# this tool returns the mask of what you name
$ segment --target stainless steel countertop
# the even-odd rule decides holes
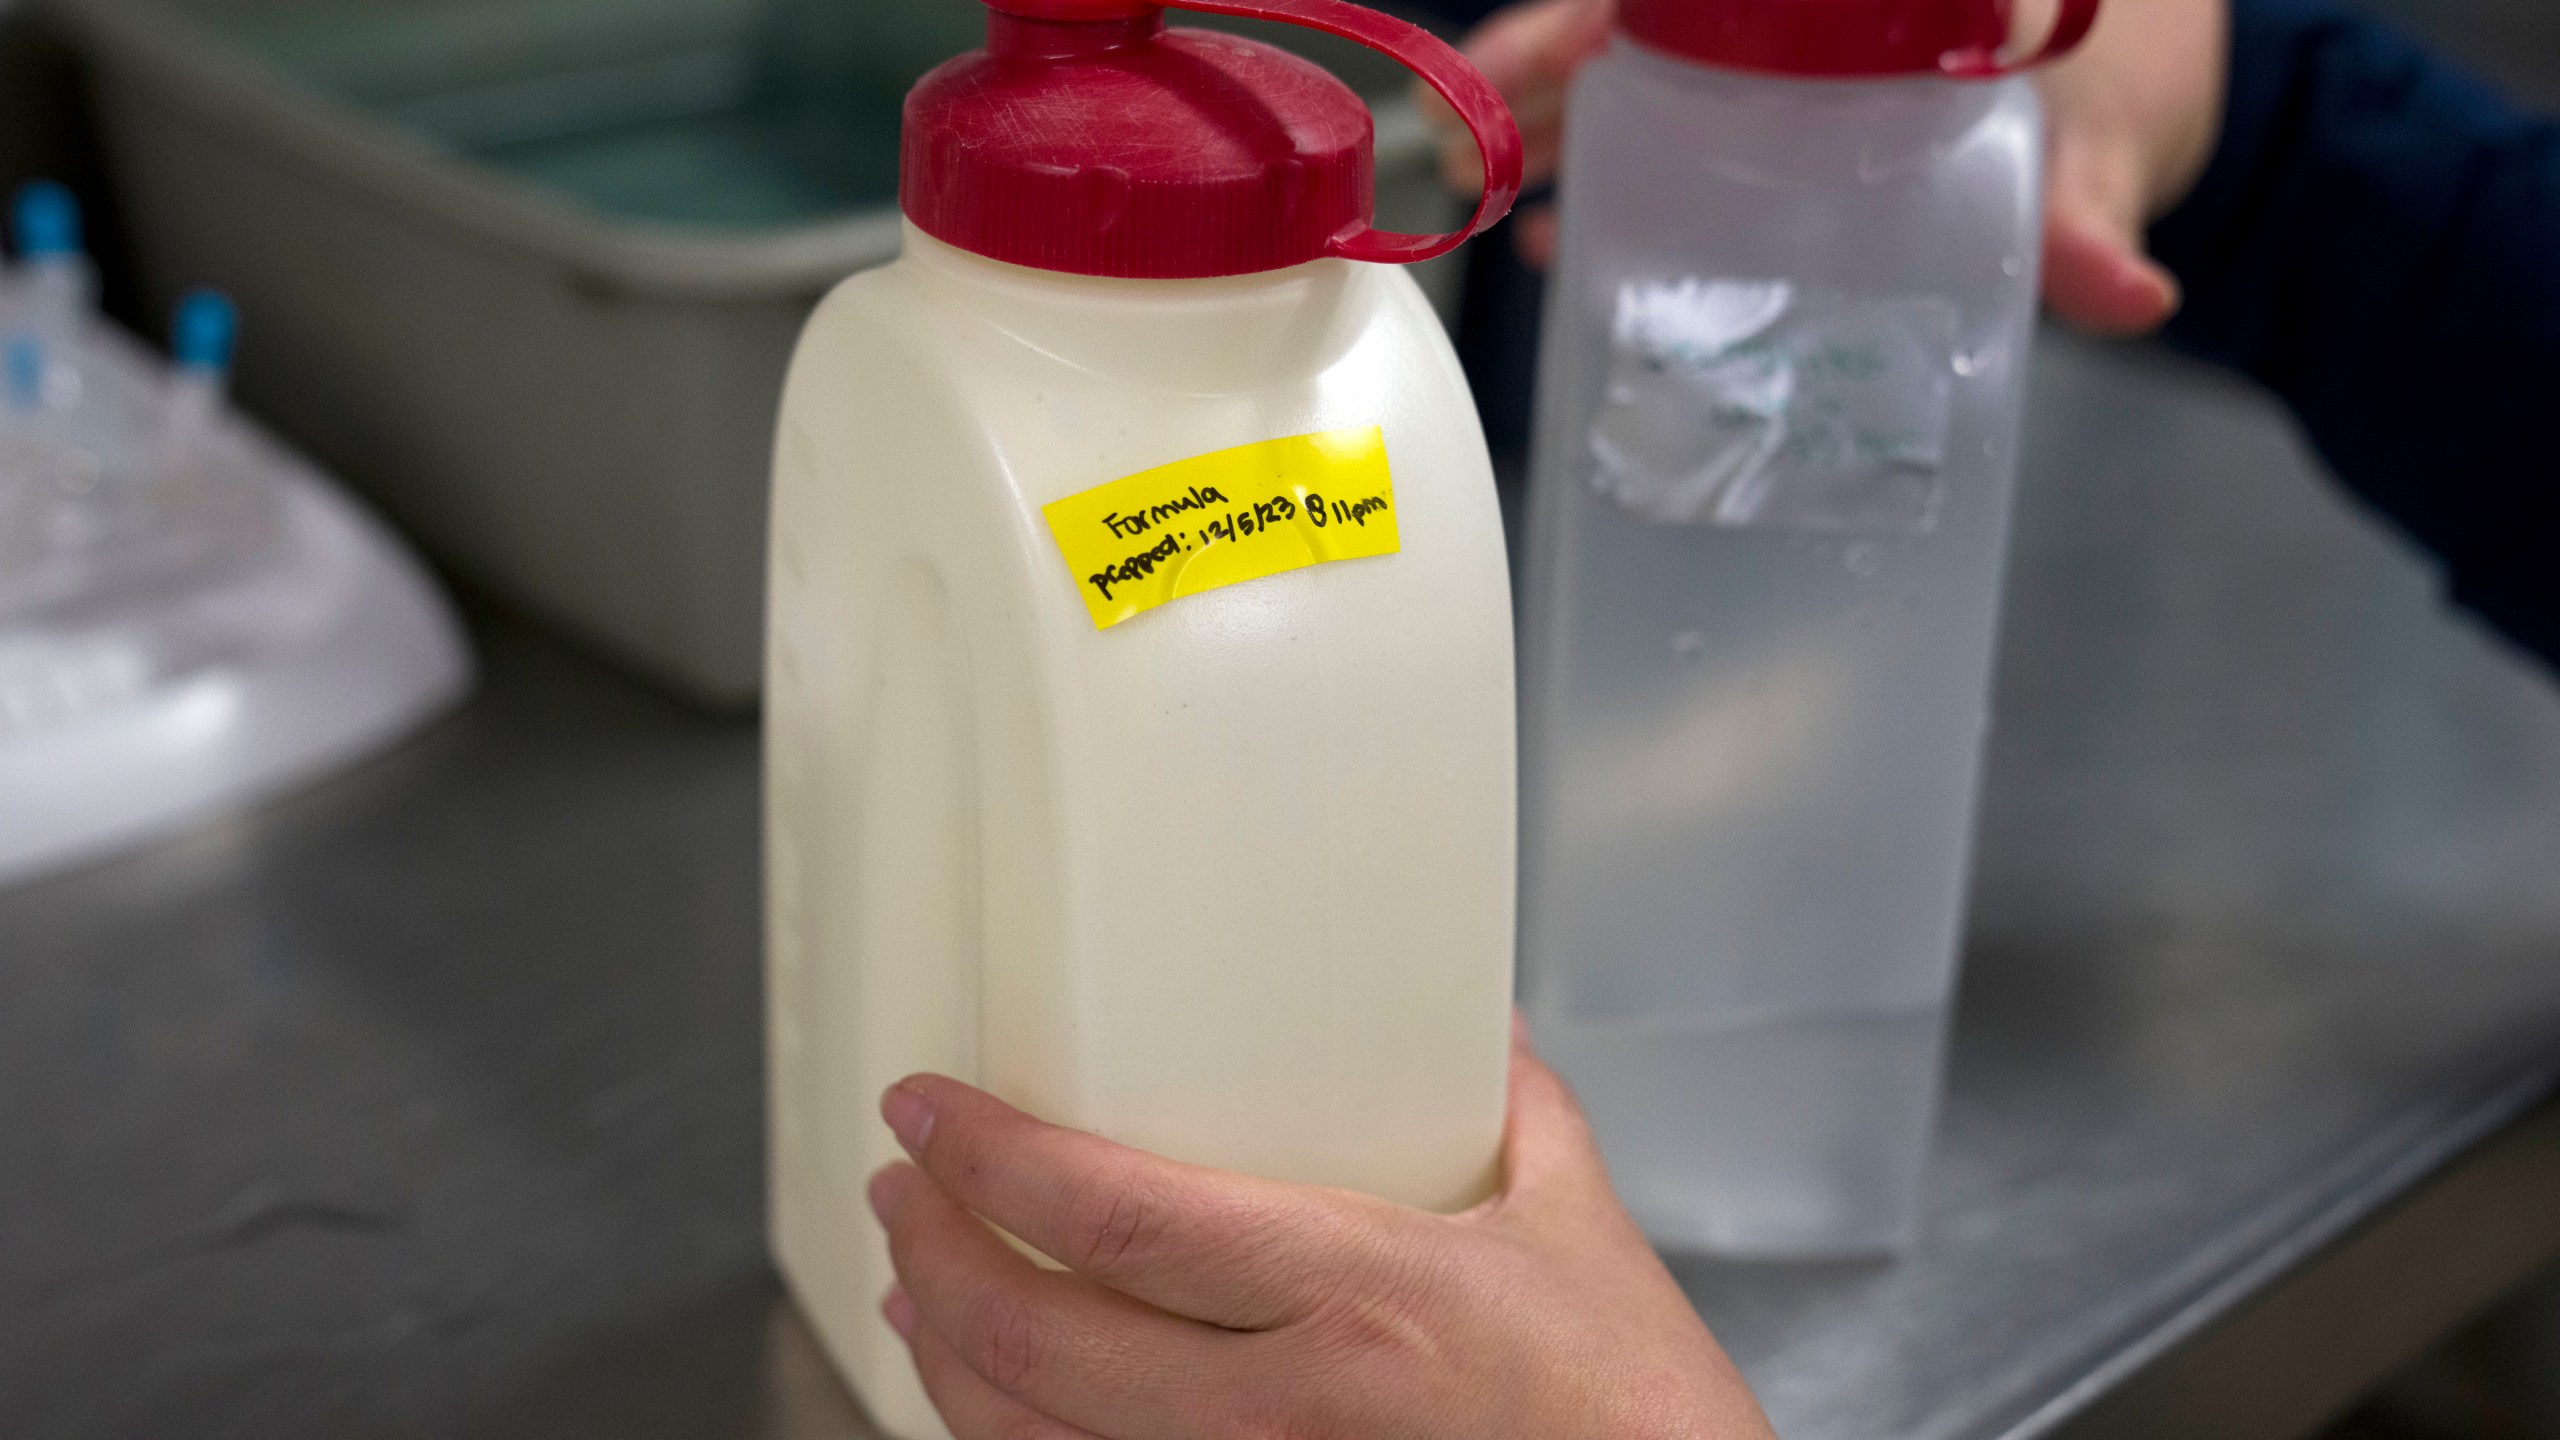
[[[464,713],[356,774],[136,856],[0,895],[0,1434],[67,1436],[834,1436],[866,1433],[817,1363],[763,1261],[754,733],[686,714],[510,620],[482,617],[488,687]],[[2163,355],[2048,338],[2040,361],[1959,1038],[1924,1240],[1904,1261],[1803,1267],[1675,1263],[1792,1440],[1983,1440],[2044,1434],[2278,1282],[2560,1085],[2560,691],[2436,603],[2426,568],[2337,500],[2262,399]]]

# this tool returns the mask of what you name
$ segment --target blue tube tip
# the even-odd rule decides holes
[[[177,308],[172,335],[172,356],[181,367],[220,371],[228,370],[234,351],[238,327],[236,307],[228,297],[216,290],[198,289],[185,294]]]
[[[15,193],[11,210],[21,258],[33,259],[81,253],[81,218],[78,203],[68,188],[52,180],[37,180],[24,183]]]
[[[44,375],[44,350],[31,336],[19,335],[0,342],[0,373],[5,373],[5,387],[11,404],[17,409],[34,410],[41,407]]]

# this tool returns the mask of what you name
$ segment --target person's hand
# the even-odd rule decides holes
[[[2143,229],[2184,197],[2209,158],[2220,124],[2228,67],[2228,0],[2104,0],[2096,28],[2078,51],[2038,75],[2048,108],[2050,160],[2044,263],[2044,299],[2063,320],[2100,334],[2139,334],[2159,327],[2178,307],[2177,282],[2144,253]],[[1615,0],[1523,0],[1486,20],[1460,47],[1509,100],[1522,128],[1532,185],[1552,177],[1560,158],[1566,91],[1577,68],[1605,48]],[[1440,129],[1442,168],[1453,188],[1473,194],[1481,161],[1462,124],[1425,89],[1423,109]],[[1551,262],[1557,233],[1551,208],[1523,210],[1514,240],[1525,261],[1541,267]]]
[[[1494,84],[1515,115],[1524,145],[1524,186],[1532,190],[1554,179],[1560,161],[1565,104],[1570,82],[1582,64],[1607,48],[1616,9],[1615,0],[1524,0],[1494,13],[1464,39],[1461,53]],[[1415,100],[1438,134],[1443,181],[1457,193],[1475,195],[1482,186],[1482,155],[1463,121],[1427,86],[1416,84]],[[1529,263],[1542,269],[1551,262],[1556,243],[1556,219],[1552,203],[1524,205],[1515,213],[1514,244]]]
[[[1772,1440],[1747,1389],[1614,1196],[1578,1106],[1523,1041],[1515,1047],[1501,1193],[1460,1216],[1433,1215],[1348,1192],[1287,1185],[1182,1165],[1036,1120],[976,1089],[931,1075],[903,1080],[884,1097],[883,1114],[916,1162],[884,1168],[870,1186],[900,1281],[882,1307],[911,1348],[926,1389],[958,1440],[1058,1440],[1286,1436],[1296,1440],[1654,1440]],[[979,1217],[1067,1267],[1036,1266]]]
[[[2219,133],[2228,78],[2228,0],[2104,0],[2096,27],[2080,49],[2038,76],[2048,110],[2050,144],[2043,289],[2047,304],[2064,320],[2095,333],[2125,335],[2147,333],[2168,320],[2179,304],[2178,284],[2144,250],[2145,227],[2177,204],[2200,177]]]

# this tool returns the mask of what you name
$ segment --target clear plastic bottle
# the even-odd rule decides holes
[[[1370,231],[1373,134],[1366,108],[1325,72],[1272,48],[1206,30],[1166,29],[1155,6],[1123,0],[992,0],[988,47],[929,75],[907,102],[903,257],[842,284],[813,314],[792,366],[778,428],[766,701],[774,1240],[783,1273],[883,1429],[910,1440],[943,1433],[877,1303],[893,1277],[862,1187],[899,1149],[875,1109],[885,1086],[919,1069],[957,1075],[1052,1120],[1194,1162],[1455,1210],[1489,1191],[1503,1116],[1515,905],[1516,700],[1504,541],[1482,431],[1446,334],[1400,262],[1459,242]],[[1487,225],[1517,189],[1518,140],[1489,85],[1422,32],[1335,0],[1197,5],[1308,24],[1388,49],[1427,74],[1488,139]]]
[[[1561,254],[1548,301],[1534,461],[1524,702],[1523,963],[1533,1033],[1589,1106],[1621,1193],[1658,1244],[1738,1253],[1823,1254],[1892,1248],[1908,1238],[1932,1120],[1965,880],[2038,272],[2041,116],[2027,81],[2000,77],[2006,8],[1873,0],[1812,6],[1780,0],[1628,0],[1614,45],[1577,78],[1569,108]],[[2047,53],[2074,43],[2090,17],[2073,4]]]
[[[16,207],[21,253],[0,338],[11,362],[0,420],[0,885],[76,865],[313,777],[389,743],[452,703],[468,685],[471,664],[457,623],[427,575],[380,524],[222,402],[235,325],[231,303],[210,291],[191,294],[179,307],[172,372],[90,312],[88,273],[68,192],[40,184]]]

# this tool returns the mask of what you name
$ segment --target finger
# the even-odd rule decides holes
[[[2049,212],[2045,229],[2043,294],[2052,312],[2075,327],[2097,335],[2126,337],[2148,334],[2160,328],[2177,311],[2182,297],[2175,278],[2109,225],[2059,206]]]
[[[2177,282],[2144,252],[2142,233],[2146,205],[2138,145],[2065,126],[2057,131],[2048,181],[2043,288],[2046,301],[2058,316],[2083,330],[2106,335],[2138,335],[2157,329],[2178,308]]]
[[[972,1371],[936,1332],[916,1324],[910,1302],[908,1321],[902,1328],[927,1395],[956,1440],[1099,1440],[1093,1433],[1045,1415],[1002,1392]],[[893,1291],[892,1305],[904,1297]]]
[[[1487,1207],[1486,1217],[1505,1224],[1588,1226],[1598,1217],[1624,1217],[1587,1118],[1566,1083],[1535,1054],[1525,1020],[1515,1015],[1503,1160],[1503,1189]]]
[[[1219,1345],[1242,1337],[1166,1314],[1075,1275],[1042,1269],[1016,1251],[912,1164],[886,1167],[871,1183],[872,1200],[889,1234],[890,1254],[901,1288],[912,1304],[917,1332],[932,1331],[973,1372],[998,1391],[1046,1415],[1124,1440],[1199,1433],[1217,1408],[1217,1394],[1199,1389],[1199,1377],[1232,1372],[1236,1356]]]
[[[1568,86],[1581,65],[1607,48],[1615,0],[1531,0],[1496,13],[1466,38],[1461,53],[1502,93],[1524,141],[1524,182],[1533,185],[1546,183],[1557,167]],[[1424,113],[1441,126],[1441,166],[1445,183],[1463,192],[1482,185],[1481,154],[1455,115],[1436,100],[1424,103]]]
[[[1498,12],[1469,35],[1460,47],[1464,56],[1508,98],[1540,89],[1561,89],[1581,64],[1606,49],[1615,10],[1615,0],[1529,0]]]
[[[1365,1252],[1371,1213],[1384,1203],[1178,1164],[1086,1133],[1041,1122],[979,1090],[941,1077],[921,1076],[898,1082],[883,1098],[883,1114],[917,1163],[967,1209],[987,1218],[1061,1265],[1166,1311],[1231,1329],[1272,1329],[1322,1302],[1340,1275]]]
[[[1560,240],[1559,217],[1554,206],[1550,204],[1530,207],[1518,212],[1513,234],[1514,247],[1524,264],[1534,269],[1545,270],[1554,263]]]

